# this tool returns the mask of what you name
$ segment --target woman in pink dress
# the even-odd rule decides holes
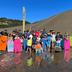
[[[14,51],[15,53],[19,53],[22,52],[21,41],[19,37],[18,36],[17,34],[14,41]]]
[[[64,60],[67,62],[71,61],[70,60],[70,38],[68,34],[67,33],[64,37]]]

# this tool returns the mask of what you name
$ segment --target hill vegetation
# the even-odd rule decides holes
[[[5,28],[10,27],[21,26],[22,24],[22,20],[16,20],[5,18],[0,18],[0,28]],[[26,24],[30,24],[30,23],[26,21]]]

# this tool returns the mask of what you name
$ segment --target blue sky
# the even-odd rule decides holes
[[[26,20],[30,22],[34,22],[45,19],[45,18],[49,18],[51,16],[61,13],[65,11],[72,10],[72,0],[0,0],[0,17],[5,17],[13,19],[20,19],[21,21],[22,17],[22,6],[25,6],[26,10]]]

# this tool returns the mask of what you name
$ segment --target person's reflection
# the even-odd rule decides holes
[[[21,53],[15,53],[15,55],[14,60],[15,64],[20,64],[21,62]]]
[[[54,54],[54,63],[57,64],[60,62],[61,58],[61,52],[57,52],[55,53]]]

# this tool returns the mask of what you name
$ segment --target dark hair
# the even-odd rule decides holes
[[[4,32],[2,30],[1,35],[4,35]]]

